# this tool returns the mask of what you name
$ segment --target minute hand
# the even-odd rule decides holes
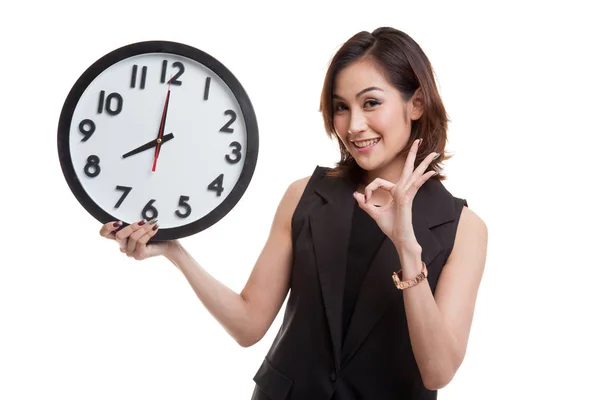
[[[156,147],[158,143],[158,139],[154,139],[149,142],[140,146],[137,148],[129,152],[122,155],[122,158],[126,158],[139,153],[146,150]],[[161,140],[161,144],[163,144],[174,138],[173,132],[163,136]]]

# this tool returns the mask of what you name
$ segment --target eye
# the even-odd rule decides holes
[[[347,107],[342,103],[338,103],[334,105],[334,112],[337,112],[342,111],[347,109]]]
[[[379,101],[372,99],[368,99],[364,104],[365,107],[367,108],[374,107],[381,104]]]

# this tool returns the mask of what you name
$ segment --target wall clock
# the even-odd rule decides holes
[[[57,142],[59,159],[63,174],[72,192],[84,208],[101,223],[119,219],[128,225],[139,220],[157,218],[161,228],[152,240],[171,240],[195,234],[213,225],[230,212],[246,191],[256,167],[259,141],[256,117],[248,95],[236,77],[217,59],[198,49],[181,43],[164,41],[149,41],[126,45],[107,54],[91,65],[77,80],[65,100],[59,120]]]

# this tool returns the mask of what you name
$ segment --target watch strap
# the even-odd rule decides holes
[[[428,272],[425,263],[421,261],[423,268],[420,274],[414,278],[405,281],[401,281],[399,274],[401,273],[401,269],[397,271],[392,274],[392,278],[398,290],[404,290],[408,288],[416,286],[419,283],[427,278]]]

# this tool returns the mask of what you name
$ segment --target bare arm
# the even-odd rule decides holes
[[[487,249],[487,228],[483,221],[469,209],[464,207],[460,218],[454,246],[440,277],[438,282],[435,299],[426,280],[415,286],[404,291],[404,300],[412,348],[425,386],[432,390],[440,389],[450,382],[464,359],[478,290],[483,273]],[[417,250],[399,251],[400,259],[407,276],[403,275],[403,279],[410,279],[419,274],[421,267],[421,253]]]
[[[292,264],[291,218],[309,178],[304,178],[293,183],[289,186],[278,207],[273,221],[268,239],[259,257],[243,290],[238,294],[213,277],[194,260],[192,256],[176,241],[164,255],[181,270],[200,300],[210,313],[241,346],[248,347],[258,342],[268,330],[281,307],[289,288],[289,280]]]

